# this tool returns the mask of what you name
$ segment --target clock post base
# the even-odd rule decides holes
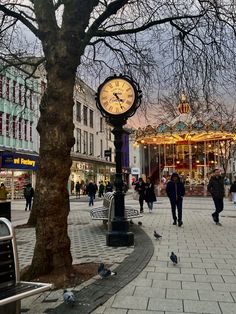
[[[112,232],[108,232],[106,236],[106,245],[109,246],[115,247],[130,246],[134,245],[134,234],[131,232],[124,232],[110,231]]]

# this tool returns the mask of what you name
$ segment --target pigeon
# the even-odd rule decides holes
[[[72,307],[75,303],[75,297],[73,293],[74,292],[69,291],[65,289],[63,292],[63,299],[65,303],[71,305]]]
[[[142,226],[142,222],[140,220],[138,223],[139,226]]]
[[[154,230],[154,237],[157,239],[161,238],[162,236],[155,231],[157,230]]]
[[[112,271],[109,269],[105,268],[105,265],[102,263],[101,262],[98,268],[98,274],[99,274],[101,278],[107,278],[111,276],[116,275],[117,273]]]
[[[176,255],[175,256],[174,252],[171,252],[170,259],[173,263],[175,266],[178,262],[178,259]]]

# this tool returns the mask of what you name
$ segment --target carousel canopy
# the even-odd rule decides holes
[[[156,126],[149,125],[143,128],[138,128],[135,134],[136,142],[144,144],[152,144],[156,145],[161,144],[177,144],[185,141],[192,142],[212,141],[221,140],[236,140],[236,125],[229,122],[222,123],[216,120],[209,119],[205,121],[197,119],[191,113],[189,104],[186,101],[186,97],[182,94],[181,101],[178,108],[180,115],[168,123],[162,123]]]

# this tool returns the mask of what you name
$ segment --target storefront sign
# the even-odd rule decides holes
[[[131,174],[134,175],[139,175],[140,173],[140,168],[131,168]]]
[[[37,170],[38,168],[38,158],[37,156],[33,156],[20,154],[12,153],[13,154],[7,153],[3,153],[1,157],[2,157],[2,163],[1,167],[3,168],[12,169],[18,169],[33,170]]]

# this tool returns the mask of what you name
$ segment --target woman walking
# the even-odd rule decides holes
[[[149,209],[149,213],[152,213],[153,208],[153,204],[156,200],[156,197],[154,189],[154,185],[151,181],[151,178],[149,177],[148,176],[147,180],[145,188],[146,188],[145,193],[145,200],[147,204]]]

